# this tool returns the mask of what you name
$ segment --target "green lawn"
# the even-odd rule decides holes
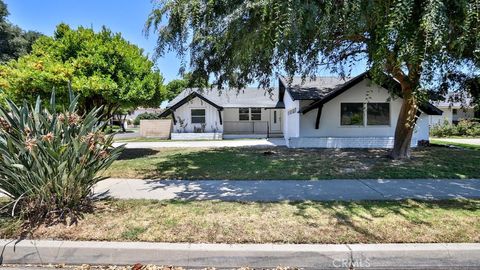
[[[476,150],[480,150],[480,145],[470,144],[454,142],[431,139],[430,142],[432,145],[451,146],[459,147],[463,148]]]
[[[243,180],[254,179],[306,179],[365,178],[390,178],[394,179],[405,178],[480,178],[480,151],[442,147],[424,147],[412,150],[412,160],[402,161],[393,161],[388,158],[388,150],[374,149],[290,149],[282,147],[276,148],[252,148],[176,149],[127,149],[119,160],[114,163],[106,173],[108,176],[120,178],[191,179],[239,179]]]
[[[418,201],[380,201],[358,202],[249,203],[206,201],[170,201],[166,202],[139,200],[128,200],[124,201],[99,201],[94,212],[85,214],[78,224],[71,226],[59,225],[38,227],[28,236],[37,239],[49,239],[127,241],[183,242],[202,243],[395,243],[416,242],[423,243],[446,242],[480,242],[480,200]],[[0,238],[15,238],[21,234],[20,222],[10,217],[9,212],[0,217]]]

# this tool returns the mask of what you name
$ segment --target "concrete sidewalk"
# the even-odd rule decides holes
[[[129,142],[123,143],[119,142],[112,145],[116,147],[125,143],[126,148],[133,149],[141,149],[164,148],[210,148],[233,147],[267,147],[284,146],[287,144],[283,138],[270,138],[268,139],[251,139],[229,140],[187,141],[171,141],[149,142]]]
[[[273,244],[214,244],[117,242],[106,242],[27,240],[20,241],[10,240],[0,240],[0,264],[51,264],[132,265],[136,263],[147,264],[183,266],[189,269],[203,267],[215,267],[219,269],[229,269],[238,267],[269,268],[280,266],[289,266],[304,269],[480,269],[480,244],[346,244],[342,245],[290,244],[285,245]]]
[[[180,180],[152,180],[130,179],[107,179],[97,184],[94,189],[97,197],[111,197],[121,199],[148,199],[167,200],[171,199],[188,200],[256,201],[301,201],[305,200],[326,201],[341,200],[345,201],[366,200],[434,199],[480,198],[480,179],[464,180],[450,180],[446,179],[438,180],[425,179],[375,180],[266,180],[200,180],[196,181]]]

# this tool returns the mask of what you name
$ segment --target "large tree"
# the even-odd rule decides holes
[[[192,73],[186,73],[179,79],[175,79],[169,82],[166,86],[167,100],[171,100],[181,93],[184,89],[189,88],[203,88],[208,87],[208,82],[202,78],[200,78],[200,80],[195,81],[192,77]]]
[[[36,39],[43,35],[34,31],[26,31],[15,25],[14,25],[7,20],[7,17],[9,14],[6,4],[1,0],[0,1],[0,64],[19,57],[28,53],[31,51],[32,45]]]
[[[60,24],[57,28],[53,37],[41,37],[35,42],[31,53],[11,61],[0,67],[0,88],[3,88],[6,96],[17,101],[25,99],[32,100],[39,96],[46,97],[50,96],[52,89],[55,89],[59,102],[68,100],[68,91],[70,87],[80,95],[80,109],[86,111],[96,107],[103,106],[105,115],[109,116],[122,109],[133,109],[139,106],[149,106],[158,107],[165,98],[162,75],[154,67],[154,63],[143,54],[143,50],[123,39],[121,35],[113,33],[104,27],[98,32],[88,28],[71,29],[67,24]]]
[[[419,103],[427,101],[425,93],[429,90],[438,88],[443,79],[448,80],[448,74],[461,72],[469,76],[478,75],[478,65],[480,53],[480,2],[476,0],[341,0],[330,1],[310,0],[222,0],[218,1],[200,0],[164,0],[158,2],[147,20],[147,31],[152,29],[158,34],[157,51],[159,55],[172,48],[182,57],[189,53],[191,70],[194,77],[213,78],[218,86],[240,87],[256,82],[265,87],[271,85],[272,75],[279,74],[313,76],[320,70],[326,68],[343,76],[348,75],[352,65],[365,58],[373,80],[381,84],[387,74],[396,79],[401,86],[400,93],[391,93],[403,96],[403,102],[396,129],[392,158],[407,158],[410,154],[410,144]]]

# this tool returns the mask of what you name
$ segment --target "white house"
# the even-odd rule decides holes
[[[294,78],[290,81],[280,77],[278,89],[269,92],[263,89],[251,88],[239,90],[209,90],[187,89],[169,103],[163,116],[172,115],[174,120],[172,138],[176,137],[176,133],[190,134],[182,137],[198,138],[198,133],[219,133],[226,137],[250,137],[255,136],[274,137],[283,137],[289,147],[353,148],[393,148],[393,139],[398,116],[402,101],[400,97],[393,98],[387,89],[373,83],[366,72],[356,77],[344,80],[336,77],[319,77],[313,80],[309,79]],[[441,111],[430,103],[421,105],[411,145],[416,147],[420,141],[429,139],[429,115],[442,115]]]
[[[256,88],[247,88],[242,90],[232,89],[228,90],[208,89],[186,89],[181,93],[167,105],[167,110],[162,114],[163,116],[172,115],[173,125],[172,139],[218,138],[253,137],[282,137],[283,125],[282,119],[284,106],[277,88],[270,91]]]
[[[467,119],[480,118],[480,111],[476,111],[474,107],[471,104],[471,99],[467,98],[464,102],[451,101],[450,94],[445,97],[445,101],[436,101],[432,102],[436,107],[440,109],[443,113],[442,115],[434,115],[430,116],[430,125],[436,125],[445,123],[445,121],[451,124],[457,123],[463,119]]]

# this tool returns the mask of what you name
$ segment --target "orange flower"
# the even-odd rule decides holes
[[[102,150],[101,152],[100,150],[99,157],[103,159],[107,157],[108,157],[108,152],[106,150]]]
[[[74,113],[70,114],[68,114],[68,122],[70,125],[74,125],[80,122],[80,116],[78,114]]]
[[[47,133],[48,134],[42,136],[42,140],[48,142],[52,142],[54,138],[54,136],[52,132],[51,132]]]
[[[37,143],[36,139],[32,138],[30,138],[25,141],[25,147],[27,150],[31,152],[37,145]]]
[[[11,127],[11,126],[4,118],[0,117],[0,129],[5,130],[3,131],[9,132]]]

